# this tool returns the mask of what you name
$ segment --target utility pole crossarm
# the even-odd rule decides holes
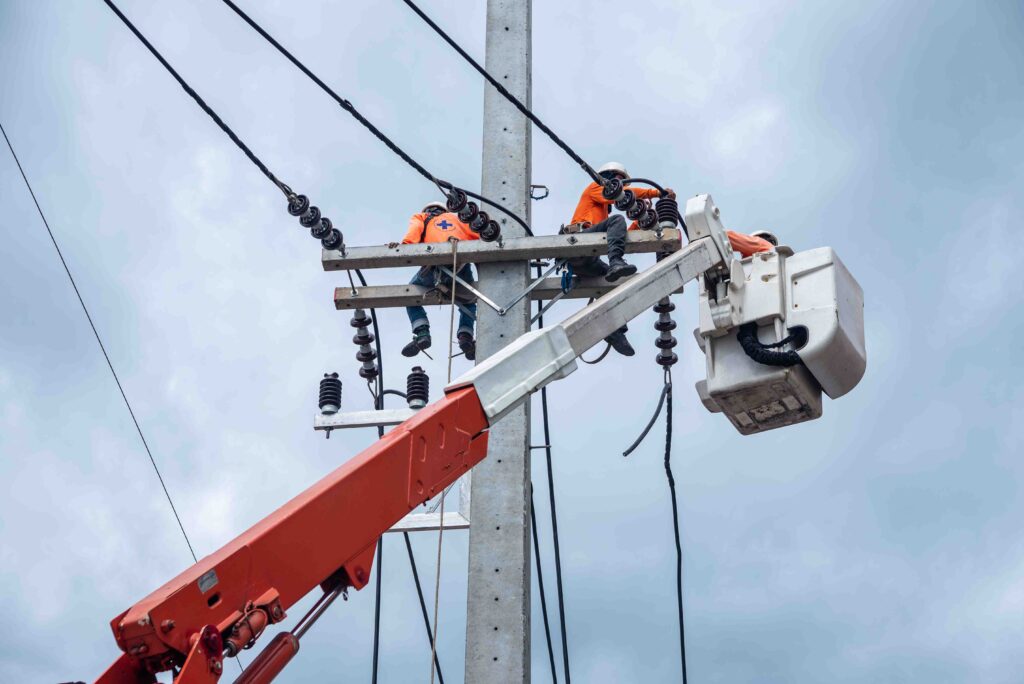
[[[492,263],[544,258],[574,258],[599,257],[607,254],[607,235],[600,233],[582,234],[544,235],[532,237],[508,237],[501,242],[461,241],[458,248],[459,263]],[[451,247],[446,243],[421,243],[417,244],[400,244],[394,247],[384,245],[346,248],[344,254],[338,250],[323,250],[321,259],[324,271],[356,269],[391,268],[413,266],[442,266],[451,264]],[[627,232],[625,253],[653,253],[679,250],[681,243],[681,230],[668,229],[661,232],[636,230]]]

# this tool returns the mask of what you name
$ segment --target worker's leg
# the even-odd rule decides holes
[[[460,348],[468,360],[475,360],[475,351],[474,328],[477,306],[475,301],[460,306],[459,325],[457,333],[457,339]],[[458,271],[459,278],[470,283],[475,282],[472,266],[468,264]]]
[[[431,344],[429,328],[429,322],[424,306],[411,306],[406,308],[413,334],[413,339],[403,348],[401,353],[407,357],[415,357],[420,350],[429,348]],[[432,267],[425,267],[418,270],[410,282],[410,284],[430,287],[434,287],[434,273]]]
[[[609,263],[605,277],[609,282],[613,282],[625,276],[631,275],[636,272],[636,267],[625,262],[623,258],[627,228],[626,222],[623,216],[617,214],[613,214],[603,221],[583,231],[585,233],[606,233],[607,237]]]

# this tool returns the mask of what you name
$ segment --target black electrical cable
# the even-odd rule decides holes
[[[777,343],[766,345],[760,342],[758,338],[758,327],[756,322],[750,322],[740,326],[737,333],[737,339],[746,355],[754,361],[764,365],[780,367],[788,367],[801,364],[802,360],[796,351],[777,351],[772,348],[798,339],[806,344],[806,327],[799,333],[799,328],[791,330],[791,335]]]
[[[221,0],[254,30],[274,47],[299,70],[310,79],[386,146],[421,175],[434,184],[447,196],[447,191],[456,187],[452,183],[440,179],[433,175],[360,113],[350,102],[339,95],[281,44],[262,27],[231,0]],[[467,194],[498,208],[523,226],[529,236],[534,235],[527,223],[517,215],[496,202],[468,191],[462,190]]]
[[[563,663],[565,684],[571,684],[564,604],[564,598],[560,552],[560,546],[557,522],[556,499],[553,475],[547,394],[547,387],[542,387],[541,392],[542,414],[542,420],[544,435],[544,444],[551,516],[556,576],[556,584],[558,603],[561,634]],[[538,328],[543,328],[543,302],[538,301]],[[537,272],[538,278],[542,273],[542,267],[537,266]]]
[[[668,392],[670,387],[666,384],[663,388],[661,393],[654,413],[647,424],[638,437],[623,453],[623,457],[628,457],[642,442],[649,433],[660,414]]]
[[[375,596],[374,631],[373,636],[372,671],[371,684],[377,684],[378,679],[380,628],[381,620],[380,620],[382,576],[383,535],[378,540],[376,553],[377,557]]]
[[[433,634],[425,601],[422,591],[411,543],[410,537],[408,532],[403,532],[409,560],[418,594],[419,601],[424,622],[432,648],[434,648],[433,643]],[[435,649],[434,663],[437,671],[440,684],[443,684],[443,677],[438,657]]]
[[[411,0],[403,0],[412,10],[479,73],[525,116],[536,125],[558,146],[570,156],[591,178],[596,183],[603,186],[605,181],[597,172],[517,98],[513,95],[496,79],[492,76]]]
[[[77,285],[45,216],[24,170],[1,123],[0,130],[8,146],[50,238],[89,324],[123,400],[150,461],[194,562],[197,562],[197,557],[168,489],[119,378]]]
[[[677,602],[682,680],[683,684],[687,683],[683,597],[682,582],[683,561],[678,509],[675,482],[671,468],[672,420],[672,386],[670,369],[666,368],[665,375],[665,395],[667,403],[666,424],[666,437],[664,461],[664,465],[670,489],[673,517],[674,537],[677,556],[676,579]]]
[[[649,185],[659,191],[663,196],[667,194],[665,189],[657,183],[651,180],[643,178],[629,178],[621,180],[623,184],[634,183],[639,183]]]
[[[552,681],[556,684],[558,680],[548,615],[546,596],[544,585],[538,533],[533,493],[533,486],[531,481],[530,488],[530,505],[531,525],[539,592],[541,602],[543,622],[550,665]]]
[[[175,79],[185,91],[210,117],[221,129],[246,155],[271,182],[289,198],[293,195],[292,190],[275,176],[267,167],[202,98],[189,85],[111,0],[103,0],[109,7]]]
[[[431,627],[428,613],[408,532],[403,532],[407,548],[412,573],[424,620],[428,641],[434,651],[434,662],[438,674],[439,684],[443,684],[443,676],[436,648],[434,648],[433,631]],[[405,394],[397,390],[384,389],[383,368],[383,359],[379,329],[375,309],[369,308],[375,339],[375,346],[378,360],[377,391],[375,397],[375,408],[379,410],[383,408],[383,399],[385,395],[393,395],[405,398]],[[375,610],[374,637],[375,646],[372,676],[373,682],[377,680],[378,673],[377,646],[380,628],[380,617],[379,608],[380,602],[381,568],[378,562],[377,587],[377,602]],[[367,288],[367,281],[359,269],[354,271],[361,285]],[[378,436],[383,438],[384,432],[383,426],[378,426]],[[378,544],[378,553],[382,552],[382,537]]]

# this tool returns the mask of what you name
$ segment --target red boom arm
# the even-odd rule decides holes
[[[361,589],[368,581],[377,539],[410,511],[441,491],[486,456],[488,422],[473,386],[455,391],[424,409],[212,555],[204,558],[114,619],[110,625],[123,654],[98,680],[96,684],[152,684],[156,672],[182,667],[175,684],[194,684],[219,681],[224,647],[236,651],[255,642],[266,625],[284,620],[285,611],[318,585],[326,591],[341,586]],[[273,656],[287,662],[297,649],[297,641],[280,640]]]

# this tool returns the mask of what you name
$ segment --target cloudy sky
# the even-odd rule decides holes
[[[1019,682],[1024,616],[1022,317],[1022,286],[1012,274],[1024,206],[1024,10],[1019,2],[536,2],[532,96],[536,110],[594,165],[614,158],[687,194],[711,192],[731,229],[772,229],[797,249],[832,245],[865,289],[869,367],[863,383],[813,422],[747,439],[703,409],[692,390],[704,363],[685,332],[676,376],[675,453],[686,561],[687,638],[690,673],[699,682]],[[373,431],[319,436],[310,429],[318,377],[327,369],[343,373],[348,408],[364,408],[347,315],[334,312],[330,293],[343,277],[320,270],[318,248],[286,213],[280,195],[184,94],[99,0],[0,2],[0,113],[119,372],[198,553],[208,554],[373,441]],[[117,655],[107,621],[192,561],[119,395],[10,155],[0,148],[0,571],[5,617],[0,624],[0,681],[43,682],[94,677]],[[578,682],[672,682],[677,678],[671,522],[658,430],[628,461],[619,455],[652,411],[660,382],[649,315],[632,326],[639,355],[586,367],[550,390],[572,672]],[[399,239],[409,214],[437,193],[339,109],[220,3],[212,0],[122,0],[123,9],[281,178],[316,201],[356,246]],[[318,73],[438,175],[476,189],[480,175],[482,81],[400,3],[277,2],[243,4]],[[336,606],[313,630],[282,681],[368,681],[374,596],[367,590]],[[427,681],[429,655],[400,538],[385,540],[382,682]],[[439,651],[447,682],[462,681],[467,534],[445,535]],[[534,231],[548,234],[569,217],[586,177],[539,132],[533,142],[534,182],[550,185],[551,197],[533,205]],[[483,56],[484,2],[428,2],[426,6],[474,55]],[[397,352],[409,335],[403,311],[381,314],[389,385],[398,384],[410,365]],[[549,681],[538,603],[534,603],[534,681]],[[416,538],[421,573],[433,587],[435,536]],[[538,503],[546,579],[553,585],[548,508]],[[696,324],[692,287],[677,309],[682,332]],[[404,272],[369,272],[374,284],[405,282]],[[533,473],[539,503],[548,500],[542,460]],[[440,360],[428,367],[438,387],[445,371]],[[558,319],[579,304],[556,307]]]

